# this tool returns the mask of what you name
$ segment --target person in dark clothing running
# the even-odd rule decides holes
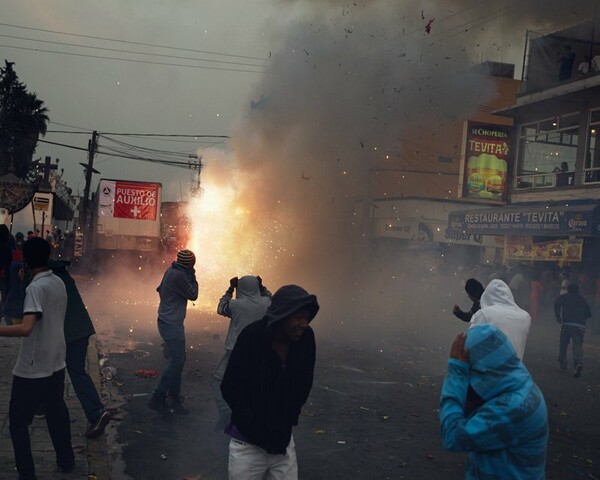
[[[591,311],[586,299],[579,294],[579,286],[576,284],[570,284],[567,288],[567,293],[559,296],[554,305],[556,321],[562,325],[560,334],[559,355],[558,361],[561,369],[567,370],[567,360],[566,358],[568,346],[572,339],[573,344],[573,361],[575,368],[574,377],[579,378],[583,369],[583,341],[587,319],[591,317]]]
[[[471,309],[466,312],[461,310],[458,305],[454,305],[453,310],[453,314],[464,322],[470,322],[472,317],[480,308],[480,300],[485,288],[480,282],[473,278],[469,278],[466,282],[465,287],[466,292],[473,303]]]
[[[157,288],[160,298],[158,313],[158,330],[165,344],[170,360],[169,366],[162,375],[158,386],[149,402],[148,407],[164,415],[168,414],[172,411],[178,414],[189,414],[189,410],[184,406],[180,395],[183,369],[186,357],[185,348],[185,336],[184,323],[188,300],[195,301],[198,297],[198,284],[196,279],[194,267],[196,260],[194,253],[189,250],[178,251],[177,259],[166,271],[160,284]],[[167,396],[171,398],[171,407],[167,406],[166,401]]]
[[[297,285],[282,286],[273,296],[271,304],[263,318],[247,326],[240,334],[234,347],[221,384],[222,396],[232,410],[231,421],[224,430],[231,438],[229,449],[229,480],[261,480],[265,478],[276,480],[297,480],[298,471],[292,427],[297,425],[301,409],[308,397],[312,386],[316,352],[314,333],[309,324],[320,309],[316,297]]]
[[[67,306],[64,327],[66,346],[66,366],[76,394],[83,408],[89,423],[89,427],[85,435],[88,438],[95,438],[102,435],[111,418],[110,412],[106,410],[101,401],[93,381],[85,369],[89,339],[95,332],[92,321],[74,280],[66,269],[71,263],[67,261],[56,261],[50,260],[48,266],[56,276],[60,278],[65,285],[67,296]]]

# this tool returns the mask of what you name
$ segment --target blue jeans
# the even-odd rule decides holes
[[[88,374],[85,369],[89,337],[85,337],[68,343],[66,349],[66,367],[76,394],[83,408],[89,423],[94,424],[105,409],[100,399],[94,383]]]
[[[170,364],[164,372],[157,388],[154,393],[159,399],[164,399],[168,396],[175,398],[179,398],[181,390],[182,374],[183,369],[186,358],[185,345],[185,331],[183,325],[175,325],[167,324],[159,319],[158,322],[158,329],[161,336],[165,343],[170,355]]]

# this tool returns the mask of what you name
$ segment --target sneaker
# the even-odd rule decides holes
[[[85,435],[86,438],[91,439],[101,436],[104,432],[106,427],[110,421],[111,417],[110,413],[105,409],[94,423],[90,425]]]
[[[573,373],[574,378],[579,378],[581,375],[583,369],[583,365],[582,364],[578,364],[575,369],[574,375]]]
[[[179,397],[173,399],[171,407],[171,410],[176,414],[186,415],[190,413],[190,412],[183,404],[183,399],[180,395]]]
[[[148,404],[148,407],[164,415],[166,415],[170,413],[170,411],[165,402],[165,400],[158,397],[154,394],[151,398]]]

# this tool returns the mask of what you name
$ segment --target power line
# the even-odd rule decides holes
[[[38,142],[54,145],[77,150],[89,152],[87,148],[79,147],[62,143],[49,141],[48,140],[38,139]]]
[[[111,38],[79,34],[31,27],[16,25],[12,24],[0,23],[0,26],[4,26],[8,27],[28,30],[56,34],[84,38],[100,40],[121,43],[134,45],[154,47],[166,49],[192,52],[223,56],[227,57],[242,58],[257,60],[267,61],[269,60],[265,58],[241,55],[230,54],[219,52],[209,51],[164,45],[115,39]]]
[[[163,159],[159,159],[146,157],[129,155],[117,154],[97,150],[96,154],[109,155],[115,157],[138,160],[170,166],[180,167],[189,169],[193,168],[197,168],[197,163],[189,161],[188,162],[180,161],[171,161]],[[39,139],[39,142],[71,149],[88,152],[88,148],[85,148],[67,144]]]
[[[151,56],[184,60],[203,61],[201,62],[217,63],[261,68],[266,65],[259,65],[261,64],[236,62],[210,59],[206,59],[173,55],[162,54],[120,49],[84,45],[65,42],[61,42],[24,37],[0,34],[0,37],[44,43],[81,48],[114,52]]]
[[[171,134],[149,133],[132,133],[98,132],[102,135],[123,136],[129,136],[152,137],[172,137],[195,138],[213,138],[228,139],[231,137],[224,135],[209,135],[201,134],[203,135],[187,134]]]
[[[131,59],[85,54],[70,52],[66,52],[34,48],[13,46],[14,45],[0,45],[3,48],[11,48],[21,50],[72,56],[98,59],[124,61],[123,62],[139,63],[155,65],[183,67],[201,69],[249,73],[263,73],[263,71],[256,70],[234,69],[196,65],[179,64]]]

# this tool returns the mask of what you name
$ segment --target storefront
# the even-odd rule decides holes
[[[535,261],[580,262],[585,258],[586,246],[595,250],[600,238],[600,203],[594,202],[571,205],[564,204],[559,206],[526,205],[465,211],[453,211],[448,214],[448,232],[456,234],[504,236],[504,260]]]

